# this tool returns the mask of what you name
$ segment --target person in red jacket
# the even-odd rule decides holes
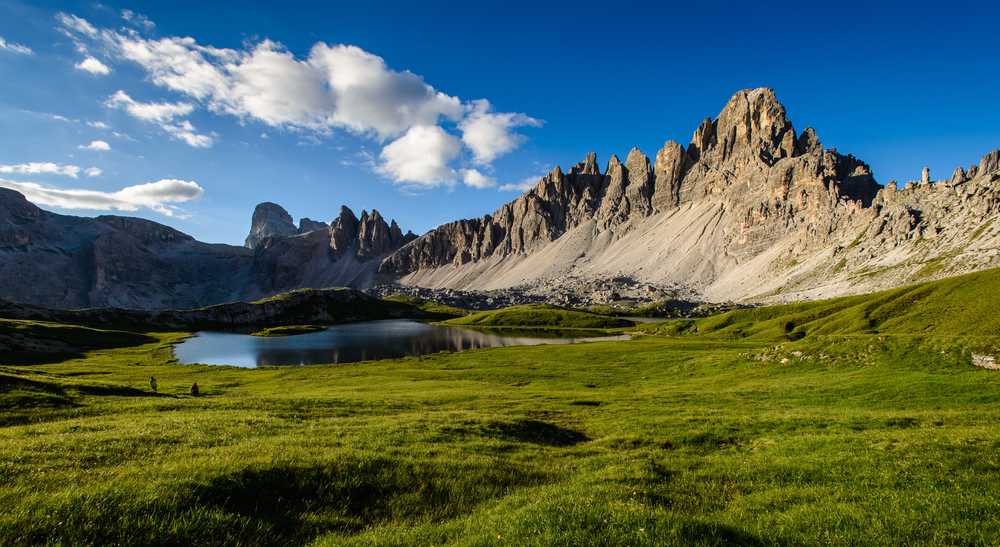
[[[199,394],[199,388],[196,382],[191,386],[190,390],[190,394],[193,396],[198,396]]]

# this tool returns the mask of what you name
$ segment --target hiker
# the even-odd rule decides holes
[[[191,386],[190,390],[190,394],[193,396],[198,396],[199,394],[199,388],[196,382]]]
[[[157,393],[157,382],[155,378],[156,377],[151,377],[149,383],[151,389],[153,393]]]

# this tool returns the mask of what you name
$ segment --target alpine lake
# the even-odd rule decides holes
[[[221,331],[199,331],[195,336],[175,345],[174,354],[181,364],[227,365],[248,368],[264,366],[285,366],[347,363],[429,355],[443,351],[452,353],[479,348],[549,344],[569,344],[587,341],[629,340],[631,335],[608,335],[601,331],[573,330],[479,330],[435,325],[408,319],[391,319],[345,324],[329,325],[326,330],[290,336],[252,336],[253,328]]]

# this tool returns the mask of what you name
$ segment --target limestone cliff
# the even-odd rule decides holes
[[[488,216],[446,224],[401,248],[379,266],[382,278],[430,288],[491,289],[517,287],[554,296],[586,284],[588,279],[616,278],[650,286],[689,289],[696,297],[711,300],[780,300],[822,297],[870,291],[1000,265],[1000,214],[994,199],[1000,151],[991,152],[967,170],[957,167],[950,179],[931,183],[927,174],[896,192],[894,184],[883,190],[864,161],[824,147],[811,126],[798,134],[771,89],[738,91],[715,118],[707,118],[696,128],[687,147],[669,140],[652,161],[634,148],[623,163],[614,155],[601,173],[594,153],[564,174],[558,166],[529,191]]]
[[[360,219],[345,205],[335,220],[325,227],[292,236],[284,235],[267,236],[257,242],[249,275],[250,283],[240,298],[255,298],[306,287],[318,288],[334,286],[366,287],[370,285],[372,275],[382,259],[416,237],[410,232],[404,235],[394,220],[389,224],[374,208],[370,214],[364,210]]]
[[[576,272],[595,274],[626,273],[649,281],[685,283],[705,287],[738,265],[763,253],[792,233],[799,234],[796,253],[825,245],[846,225],[869,220],[868,208],[880,188],[867,165],[851,156],[823,149],[811,127],[798,136],[770,88],[737,92],[717,117],[700,123],[687,149],[669,140],[653,161],[633,148],[623,163],[614,155],[601,174],[594,153],[564,174],[558,166],[532,189],[484,218],[451,222],[419,238],[382,262],[380,273],[403,278],[403,282],[434,287],[493,288],[515,285],[542,276],[557,277]],[[624,249],[615,250],[615,259],[602,263],[591,257],[581,269],[580,258],[609,250],[614,243],[637,231],[651,239],[632,246],[637,255],[628,260]],[[698,234],[690,244],[672,248],[682,235],[694,230]],[[639,250],[661,249],[655,264],[642,265],[650,255]],[[690,219],[686,212],[693,209],[704,212]],[[532,265],[519,270],[515,265],[526,260]],[[544,255],[544,261],[527,259]]]
[[[252,218],[251,229],[244,246],[253,250],[261,239],[270,236],[278,236],[295,235],[299,232],[287,211],[279,205],[267,202],[256,205]]]

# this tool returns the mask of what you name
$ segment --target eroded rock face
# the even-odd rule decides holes
[[[358,217],[345,206],[329,225],[303,218],[297,229],[285,209],[271,203],[256,208],[247,248],[205,244],[155,222],[111,216],[85,220],[43,212],[15,192],[0,190],[0,298],[53,306],[194,307],[240,299],[251,300],[302,287],[350,286],[359,288],[394,282],[444,289],[504,291],[518,286],[533,298],[547,295],[569,304],[594,279],[628,279],[661,293],[668,290],[692,299],[816,298],[883,288],[1000,265],[1000,150],[987,153],[977,165],[956,169],[950,180],[881,187],[863,161],[824,147],[811,126],[797,134],[771,89],[736,92],[716,118],[707,118],[694,130],[690,144],[667,141],[652,161],[636,148],[623,161],[613,155],[603,173],[593,152],[565,173],[556,166],[537,185],[490,215],[448,223],[418,238],[373,210]]]
[[[980,163],[978,171],[979,174],[987,174],[995,172],[1000,169],[1000,150],[995,150],[983,156],[983,157]]]
[[[298,233],[302,234],[310,232],[327,228],[329,226],[327,223],[323,222],[314,221],[308,218],[302,218],[299,223]]]
[[[411,233],[403,234],[395,221],[390,224],[376,211],[364,212],[359,220],[347,206],[342,206],[338,217],[323,229],[309,230],[293,236],[268,236],[258,242],[249,276],[255,291],[247,293],[247,297],[252,298],[308,287],[315,288],[334,286],[367,286],[374,271],[381,259],[416,237]]]
[[[647,218],[694,203],[717,202],[727,210],[724,240],[717,242],[719,256],[706,258],[727,263],[751,259],[769,247],[777,237],[791,229],[803,230],[804,246],[821,245],[859,210],[869,205],[880,188],[867,165],[849,155],[845,156],[832,149],[825,151],[811,127],[798,136],[770,88],[737,92],[714,120],[709,117],[698,126],[687,148],[668,140],[653,163],[637,149],[631,150],[624,164],[614,155],[601,175],[594,153],[564,175],[558,167],[523,195],[484,218],[449,223],[419,238],[385,260],[379,272],[396,275],[514,255],[529,255],[547,246],[581,224],[593,221],[598,231],[621,237]]]
[[[257,205],[253,214],[250,232],[245,242],[245,246],[250,249],[254,249],[260,240],[266,237],[276,235],[280,236],[295,235],[300,233],[287,211],[277,204],[266,202]]]

